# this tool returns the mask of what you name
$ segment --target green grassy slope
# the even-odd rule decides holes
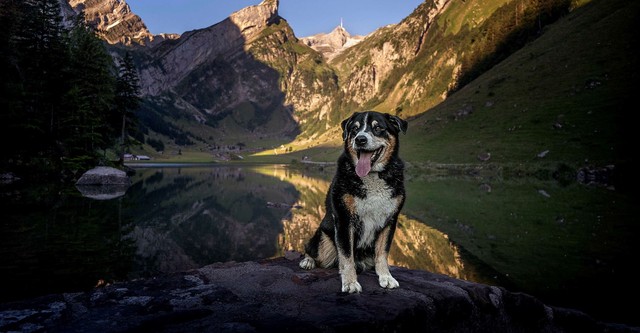
[[[632,101],[639,84],[637,19],[640,13],[640,1],[593,0],[545,29],[542,36],[515,53],[426,113],[411,119],[408,134],[402,141],[402,158],[416,166],[408,171],[406,214],[415,217],[448,235],[454,242],[513,282],[515,288],[539,297],[549,304],[577,308],[601,320],[637,325],[636,309],[616,303],[621,294],[633,300],[638,292],[628,289],[633,283],[633,243],[638,236],[636,199],[622,185],[632,182],[628,171],[635,159],[632,138],[634,109]],[[478,177],[431,178],[420,166],[431,163],[474,164],[477,169],[537,171],[541,169],[554,170],[563,165],[573,170],[584,165],[600,166],[614,164],[624,178],[615,191],[573,183],[568,185],[542,178],[508,177],[508,173]],[[485,162],[479,161],[477,155],[491,152],[491,158]],[[484,182],[490,184],[490,194],[481,189]],[[536,156],[547,150],[545,157]]]
[[[594,0],[547,28],[541,36],[426,113],[411,120],[408,134],[402,142],[402,157],[416,167],[409,171],[405,213],[418,218],[446,234],[456,243],[512,281],[517,289],[535,295],[550,304],[577,308],[603,320],[637,324],[635,308],[617,304],[620,294],[633,300],[638,294],[627,287],[632,284],[633,243],[638,235],[636,199],[627,192],[631,178],[628,172],[635,158],[632,139],[633,97],[639,85],[636,20],[640,11],[640,1]],[[622,170],[623,183],[616,183],[616,191],[539,179],[502,176],[431,179],[419,166],[430,162],[474,164],[486,169],[555,170],[562,164],[574,170],[583,165],[615,165],[617,170]],[[477,155],[491,152],[491,158],[485,162],[478,161]],[[482,181],[491,184],[491,194],[480,190]],[[541,195],[541,188],[550,196]],[[548,150],[544,157],[536,156]]]
[[[561,20],[545,29],[542,36],[529,44],[426,113],[411,120],[407,137],[403,141],[403,158],[415,162],[456,163],[478,163],[478,154],[491,153],[491,158],[487,163],[535,163],[549,164],[564,163],[572,166],[587,165],[623,164],[631,160],[631,99],[638,86],[638,61],[634,43],[638,40],[635,20],[638,16],[640,3],[636,1],[606,1],[598,0],[578,8]],[[536,155],[548,150],[543,159]]]

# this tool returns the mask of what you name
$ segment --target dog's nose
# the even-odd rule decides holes
[[[355,142],[357,146],[365,146],[367,143],[367,138],[364,136],[359,136],[355,138]]]

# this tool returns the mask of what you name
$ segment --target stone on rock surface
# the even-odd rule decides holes
[[[551,307],[531,296],[521,293],[512,293],[502,288],[464,281],[428,272],[392,267],[391,272],[400,284],[400,288],[389,290],[380,288],[376,274],[370,271],[360,274],[358,278],[364,290],[359,294],[340,293],[340,277],[336,269],[316,269],[307,271],[298,267],[299,256],[288,253],[286,257],[256,262],[214,264],[191,271],[115,284],[82,293],[55,295],[0,305],[0,331],[21,331],[36,327],[41,331],[72,332],[191,332],[201,331],[220,332],[494,332],[640,332],[639,328],[598,322],[578,311]]]

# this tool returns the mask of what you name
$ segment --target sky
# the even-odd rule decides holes
[[[321,33],[328,33],[339,25],[342,18],[344,28],[352,35],[366,35],[385,25],[397,23],[410,14],[423,0],[280,0],[279,15],[287,20],[297,37],[303,37]],[[260,0],[126,0],[133,12],[142,18],[150,32],[154,34],[165,33],[183,33],[190,30],[208,27],[223,20],[232,13],[247,6],[259,4]]]

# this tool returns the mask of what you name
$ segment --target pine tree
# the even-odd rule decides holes
[[[22,113],[21,98],[24,92],[21,80],[21,76],[17,63],[18,58],[15,37],[20,30],[23,17],[23,8],[22,1],[16,0],[11,1],[7,0],[2,0],[0,3],[0,31],[4,32],[0,37],[0,152],[6,157],[0,160],[0,172],[8,170],[10,166],[9,161],[13,160],[18,156],[21,149],[19,143],[15,139],[21,131],[18,124],[25,121],[21,118]]]
[[[20,74],[23,93],[19,110],[14,110],[18,119],[17,127],[21,128],[22,148],[19,158],[32,165],[41,161],[55,161],[57,136],[57,124],[60,111],[62,107],[62,97],[67,89],[66,80],[68,57],[65,38],[65,31],[60,14],[60,7],[57,0],[26,0],[20,4],[21,17],[20,28],[12,38],[15,48],[16,64]]]
[[[119,67],[119,73],[116,86],[116,106],[122,120],[121,129],[121,149],[120,162],[124,162],[124,155],[126,151],[128,134],[127,133],[127,119],[130,127],[133,123],[134,117],[134,113],[138,108],[140,104],[140,93],[139,78],[131,55],[128,51],[121,61]]]
[[[115,98],[117,71],[104,43],[85,23],[83,15],[79,15],[71,31],[64,28],[58,0],[1,0],[0,5],[0,27],[6,34],[0,37],[0,71],[0,132],[3,145],[8,146],[1,150],[7,157],[0,165],[1,170],[9,170],[20,165],[19,170],[29,174],[53,175],[63,171],[83,171],[99,162],[100,152],[112,147],[118,137],[122,120],[119,103],[123,100],[130,100],[125,103],[127,112],[133,109],[130,99]],[[137,88],[137,75],[134,80],[127,78]]]
[[[98,150],[103,150],[110,147],[116,135],[114,123],[110,122],[115,112],[114,102],[116,82],[114,72],[113,61],[102,41],[98,38],[93,29],[87,26],[82,15],[79,15],[69,35],[70,49],[70,66],[73,70],[70,79],[71,87],[66,95],[67,107],[61,123],[61,130],[65,152],[65,167],[78,170],[89,167],[98,162]]]

